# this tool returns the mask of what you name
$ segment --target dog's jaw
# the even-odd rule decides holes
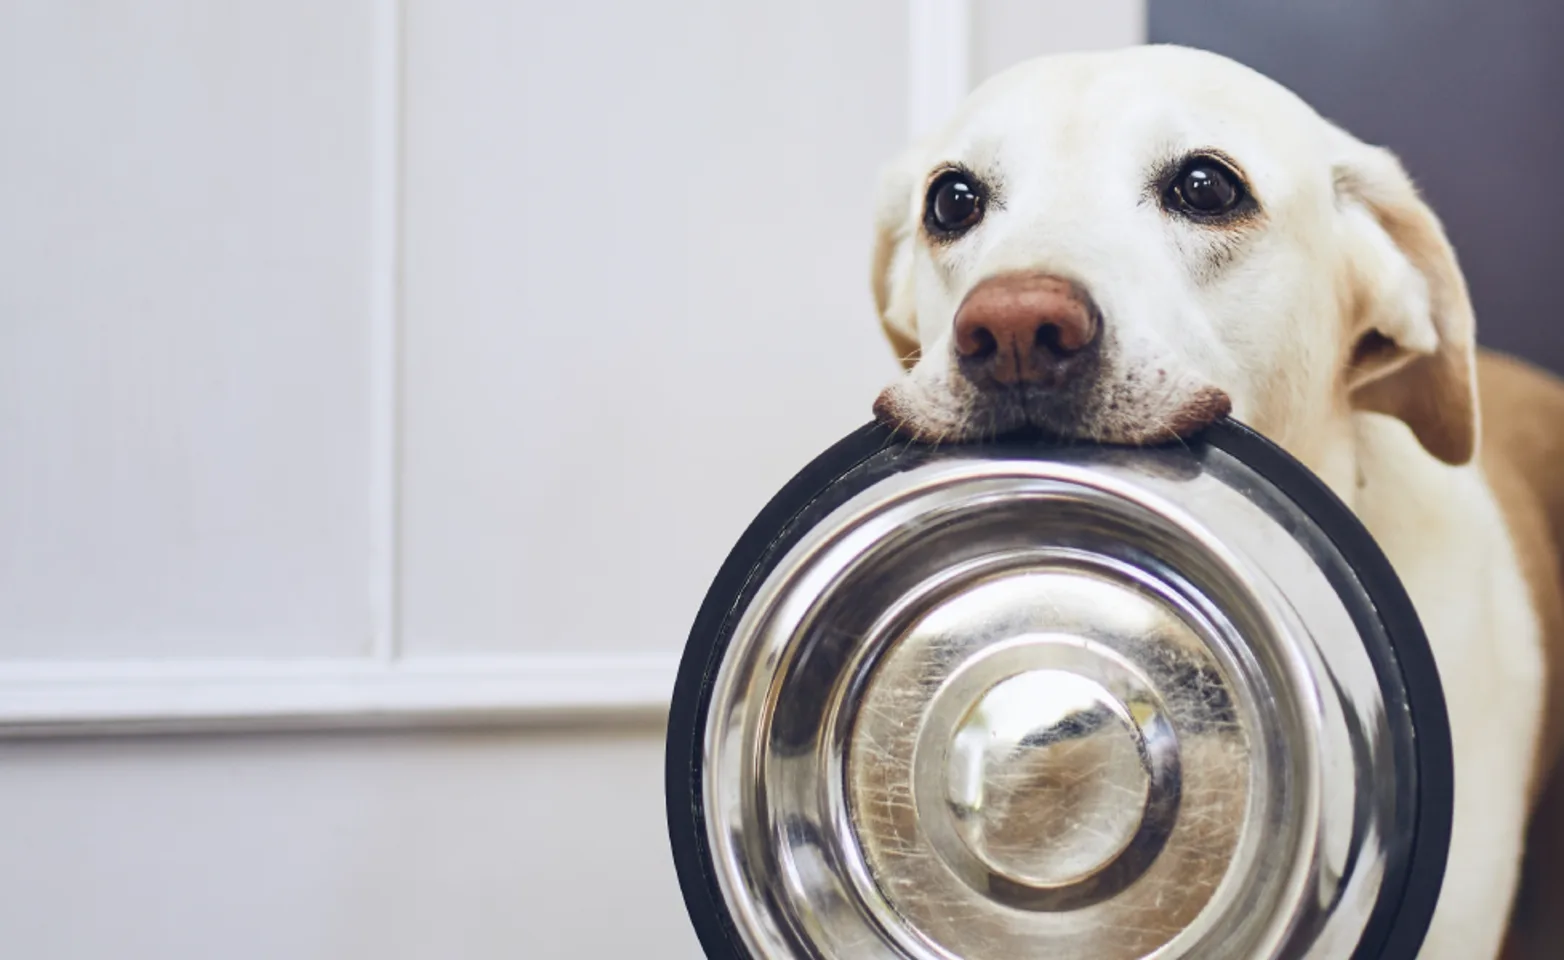
[[[1210,385],[1169,379],[1163,371],[1154,371],[1139,385],[1134,375],[1084,391],[1055,394],[1019,389],[1000,392],[980,390],[958,373],[935,379],[916,369],[881,391],[873,406],[875,418],[905,437],[929,443],[975,441],[1030,429],[1058,438],[1122,445],[1141,446],[1187,439],[1233,410],[1229,393]]]

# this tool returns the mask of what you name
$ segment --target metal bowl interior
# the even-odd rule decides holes
[[[737,596],[707,598],[728,606],[694,633],[696,714],[670,724],[670,823],[687,899],[711,956],[944,958],[1341,957],[1393,943],[1406,913],[1406,876],[1420,830],[1419,764],[1404,681],[1375,599],[1310,514],[1243,460],[1213,445],[1138,451],[1037,444],[927,451],[885,447],[830,479],[761,544],[762,528],[734,553],[750,565]],[[680,826],[694,816],[696,850],[680,853]]]

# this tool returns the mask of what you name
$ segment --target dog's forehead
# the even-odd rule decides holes
[[[1176,47],[1141,47],[1111,52],[1044,57],[1024,63],[991,79],[976,91],[935,141],[940,160],[960,160],[976,168],[1023,165],[1029,167],[1056,162],[1090,162],[1095,170],[1142,165],[1168,155],[1195,149],[1217,149],[1236,159],[1251,174],[1265,179],[1306,162],[1318,150],[1326,124],[1309,106],[1285,88],[1234,61],[1213,54]]]

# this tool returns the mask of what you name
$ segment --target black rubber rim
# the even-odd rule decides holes
[[[1416,783],[1415,835],[1403,861],[1389,863],[1379,901],[1352,960],[1415,960],[1431,921],[1445,871],[1453,809],[1454,778],[1448,718],[1434,659],[1415,609],[1387,558],[1357,518],[1319,479],[1279,447],[1235,420],[1226,419],[1205,430],[1190,446],[1218,448],[1241,461],[1292,501],[1331,541],[1318,559],[1335,587],[1355,580],[1369,601],[1347,603],[1384,689],[1391,722],[1405,729],[1413,744]],[[706,838],[702,792],[702,742],[714,680],[737,620],[755,590],[786,550],[831,509],[884,477],[928,461],[934,452],[899,438],[882,425],[869,424],[839,441],[799,472],[758,514],[732,549],[706,594],[687,641],[675,684],[666,740],[666,800],[670,845],[686,908],[709,960],[751,960],[733,926],[714,874]],[[984,447],[1023,456],[1040,442],[1019,441]]]

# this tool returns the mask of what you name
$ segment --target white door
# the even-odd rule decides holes
[[[516,2],[512,0],[0,1],[0,954],[17,960],[697,957],[664,841],[660,721],[684,633],[725,551],[766,498],[810,457],[860,422],[895,367],[877,332],[866,287],[870,197],[876,168],[983,74],[1034,51],[1135,42],[1142,32],[1140,3],[899,0]]]

